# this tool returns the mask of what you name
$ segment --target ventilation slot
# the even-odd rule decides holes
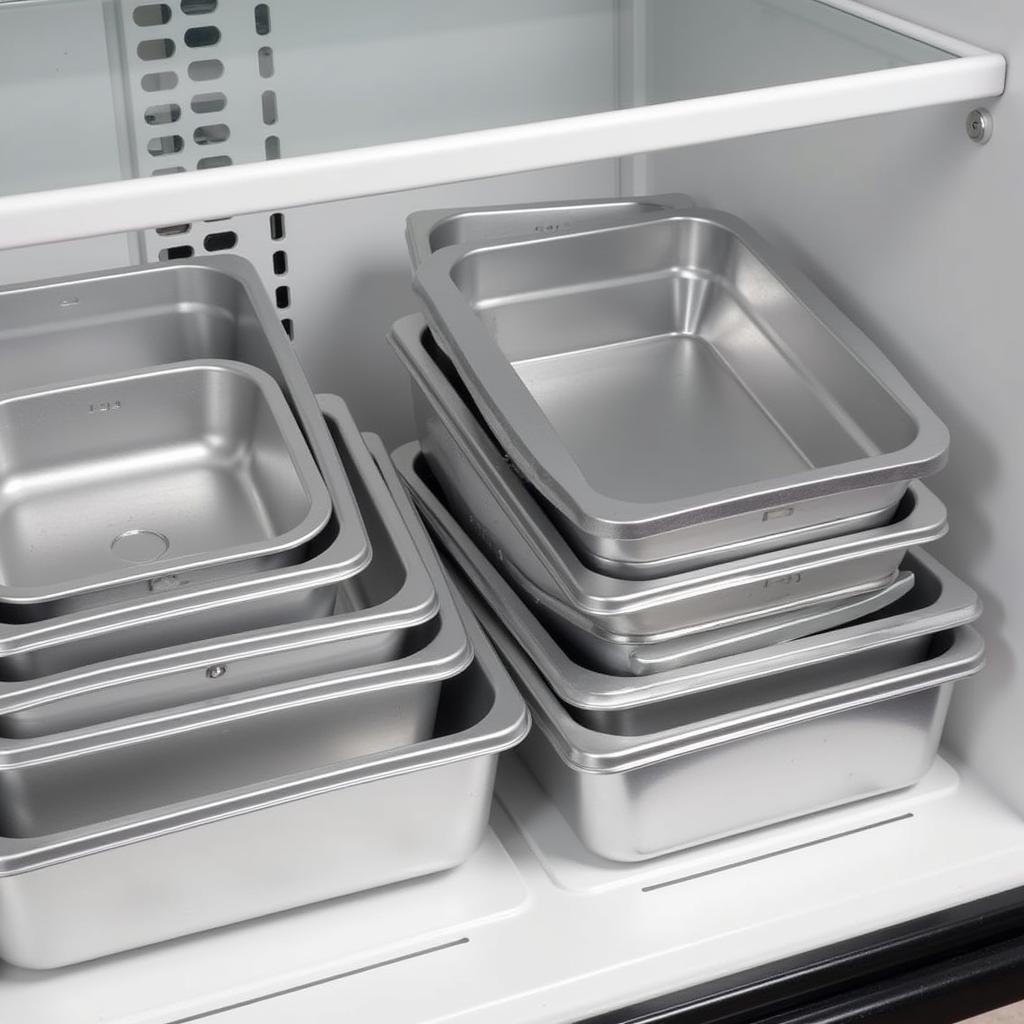
[[[185,171],[185,167],[181,166],[168,166],[152,170],[152,176],[161,176],[171,174],[183,173]]]
[[[189,15],[203,15],[213,13],[217,8],[218,4],[218,0],[181,0],[181,9],[184,14]]]
[[[218,144],[227,141],[230,136],[230,128],[225,124],[221,123],[196,127],[193,133],[193,138],[197,145],[202,145]]]
[[[192,246],[188,245],[180,245],[162,249],[159,254],[159,260],[163,262],[172,260],[188,258],[194,256],[194,250]]]
[[[276,93],[272,90],[268,90],[263,92],[261,99],[262,113],[263,123],[268,126],[276,124],[278,115],[277,112],[277,102]]]
[[[279,309],[287,309],[290,305],[290,290],[288,286],[283,285],[276,288],[275,293],[275,298],[276,304]]]
[[[209,81],[218,79],[223,75],[224,65],[220,60],[212,59],[194,61],[189,64],[188,73],[191,80],[196,81]]]
[[[187,29],[184,35],[184,41],[186,46],[190,48],[198,48],[210,46],[217,44],[221,38],[221,32],[216,26],[204,26]]]
[[[271,28],[269,6],[265,3],[256,4],[254,11],[255,27],[257,34],[263,36],[269,34]]]
[[[181,223],[183,224],[168,225],[156,228],[156,232],[160,237],[173,236],[187,233],[191,228],[191,223]]]
[[[178,84],[178,75],[172,71],[165,71],[145,74],[141,80],[141,87],[146,92],[157,92],[170,90],[176,88]]]
[[[171,16],[171,10],[168,5],[160,3],[142,5],[133,10],[133,20],[136,25],[142,27],[155,27],[168,23]]]
[[[278,250],[273,253],[272,260],[274,274],[279,276],[287,273],[288,268],[287,253],[283,250]]]
[[[166,59],[174,55],[175,47],[173,40],[166,38],[144,40],[137,45],[137,54],[142,61],[150,61]]]
[[[158,125],[174,123],[180,119],[181,113],[181,109],[179,105],[172,103],[151,106],[145,111],[144,119],[148,125]]]
[[[259,49],[257,54],[258,60],[258,68],[260,76],[264,78],[269,78],[273,76],[274,72],[274,61],[272,48],[268,46],[264,46]]]
[[[231,166],[233,162],[232,158],[227,155],[218,155],[216,156],[204,157],[197,161],[197,170],[205,170],[214,168]],[[229,218],[220,218],[224,220]]]
[[[269,220],[270,226],[270,235],[272,240],[282,240],[285,236],[285,222],[283,213],[278,212],[271,215]]]
[[[265,155],[267,160],[275,160],[281,158],[281,149],[279,137],[272,135],[265,138]]]
[[[183,149],[184,143],[182,136],[178,135],[167,135],[150,139],[147,145],[147,149],[150,155],[157,157],[178,153]]]
[[[204,249],[208,252],[216,252],[228,250],[234,248],[238,240],[237,234],[233,231],[225,231],[223,232],[211,233],[204,238]]]
[[[218,92],[198,94],[192,98],[190,106],[193,112],[199,114],[204,114],[220,112],[225,109],[227,102],[227,97],[222,93]]]
[[[294,340],[294,329],[293,320],[290,318],[283,318],[281,321],[282,326],[290,340]]]

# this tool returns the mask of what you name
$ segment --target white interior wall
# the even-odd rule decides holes
[[[114,235],[5,250],[0,248],[0,285],[12,284],[54,277],[82,274],[125,266],[135,262],[132,235]]]
[[[702,202],[738,213],[794,258],[885,350],[951,428],[951,463],[931,484],[949,507],[951,533],[934,548],[941,558],[979,590],[986,605],[980,626],[988,645],[988,668],[978,679],[959,688],[947,729],[947,743],[1020,810],[1024,812],[1024,744],[1019,740],[1024,713],[1024,540],[1019,523],[1024,494],[1024,416],[1018,240],[1024,227],[1020,169],[1024,164],[1024,78],[1014,68],[1024,64],[1024,8],[1015,0],[992,0],[970,5],[953,0],[881,0],[873,6],[1004,53],[1010,62],[1007,95],[991,105],[996,127],[991,142],[982,148],[968,140],[964,127],[968,106],[932,109],[806,129],[656,155],[646,162],[650,190],[685,190]]]

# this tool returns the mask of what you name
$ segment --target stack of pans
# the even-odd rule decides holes
[[[684,195],[493,209],[427,211],[410,217],[408,240],[426,317],[408,317],[393,327],[390,339],[413,378],[420,444],[395,452],[396,464],[527,697],[538,725],[522,751],[532,770],[592,851],[616,860],[637,860],[912,785],[933,760],[953,683],[982,667],[982,642],[968,624],[980,613],[976,596],[919,547],[946,533],[946,509],[919,479],[943,466],[949,434],[883,355],[804,277],[735,216],[695,208]]]
[[[60,965],[451,867],[469,856],[486,828],[496,753],[522,739],[529,725],[524,704],[487,638],[461,612],[378,438],[360,434],[340,398],[315,399],[252,268],[232,256],[22,286],[0,292],[0,713],[0,958],[29,968]]]

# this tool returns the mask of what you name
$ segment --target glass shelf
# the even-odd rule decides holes
[[[484,0],[390,0],[375,4],[338,3],[333,0],[157,0],[0,0],[0,246],[11,246],[322,201],[667,148],[920,106],[997,95],[1005,79],[1004,59],[852,3],[811,0]]]

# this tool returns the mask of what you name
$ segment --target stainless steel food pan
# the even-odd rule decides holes
[[[620,197],[509,205],[490,207],[438,209],[414,212],[407,218],[406,238],[413,269],[417,268],[432,252],[447,246],[515,238],[533,238],[631,222],[641,215],[688,208],[694,205],[690,197],[681,193],[635,197]]]
[[[414,633],[389,661],[346,670],[332,666],[311,679],[295,669],[283,682],[91,726],[27,738],[0,737],[0,836],[29,838],[84,826],[97,819],[128,815],[297,772],[307,772],[336,762],[417,742],[431,733],[441,683],[468,668],[474,653],[435,556],[421,531],[424,557],[439,597],[438,614]],[[389,468],[391,491],[401,487]]]
[[[122,376],[29,391],[0,398],[0,601],[26,604],[51,601],[86,591],[123,592],[120,585],[162,574],[211,570],[230,561],[252,572],[265,568],[273,555],[288,550],[298,560],[302,546],[324,527],[330,515],[330,497],[279,387],[265,372],[241,363],[209,360],[184,362]]]
[[[344,672],[394,660],[419,648],[440,629],[438,616],[452,620],[446,589],[438,587],[434,558],[416,515],[401,491],[396,503],[340,398],[323,398],[330,429],[362,507],[362,518],[374,542],[374,560],[360,575],[318,591],[311,615],[290,625],[259,628],[259,621],[237,633],[219,631],[222,621],[230,623],[234,617],[217,606],[184,618],[197,619],[185,631],[208,630],[208,639],[167,647],[179,630],[177,618],[117,634],[125,655],[130,644],[140,648],[139,653],[76,670],[63,670],[17,682],[0,683],[0,737],[35,737],[180,705],[187,702],[236,694],[273,684],[290,684],[323,674]],[[446,632],[454,645],[443,657],[466,657],[465,638],[455,635],[451,624]],[[277,594],[268,593],[264,615],[273,619]],[[50,667],[45,652],[37,652],[33,664]]]
[[[48,674],[86,668],[94,663],[128,655],[152,652],[175,644],[197,642],[232,633],[277,625],[281,626],[330,614],[338,599],[339,586],[358,596],[362,584],[349,563],[339,560],[338,552],[349,543],[341,538],[339,517],[333,513],[326,527],[305,548],[304,561],[279,568],[233,577],[224,566],[215,579],[193,579],[190,573],[162,575],[137,584],[146,594],[142,600],[138,594],[107,604],[102,591],[82,594],[47,604],[47,610],[59,609],[52,617],[41,615],[42,605],[0,605],[0,683],[35,679]],[[358,431],[346,410],[343,415],[347,445],[363,448]],[[353,514],[359,515],[358,506],[352,497]],[[346,477],[345,490],[350,496],[353,492]],[[360,521],[360,533],[366,538],[366,530]],[[20,613],[3,618],[3,611]]]
[[[268,373],[280,388],[309,446],[331,497],[332,515],[323,537],[318,536],[295,567],[281,564],[275,583],[298,571],[328,583],[358,573],[371,560],[370,548],[349,486],[310,389],[278,317],[253,268],[239,256],[223,256],[145,266],[30,284],[0,288],[0,387],[5,393],[56,386],[99,377],[120,377],[182,361],[218,359],[241,362]],[[185,605],[209,584],[186,573],[156,572],[132,591],[131,600],[108,605],[112,614],[144,603],[154,611],[176,596]],[[101,592],[89,592],[36,606],[0,609],[0,621],[17,625],[29,617],[50,620],[56,632],[70,623],[62,617],[108,603]],[[251,573],[228,581],[240,595],[246,586],[261,588],[268,580]]]
[[[155,789],[143,810],[133,816],[112,818],[99,790],[83,794],[84,804],[70,816],[55,808],[31,830],[0,826],[0,958],[29,969],[56,967],[454,867],[470,856],[486,830],[498,753],[521,742],[530,725],[524,703],[479,627],[468,621],[476,654],[472,665],[444,683],[433,731],[425,741],[376,754],[355,754],[346,742],[360,739],[361,726],[378,732],[383,726],[359,690],[340,691],[318,705],[324,742],[307,770],[279,769],[275,751],[303,746],[304,736],[287,714],[275,714],[275,735],[251,774],[239,773],[235,788],[224,788],[215,776],[189,801],[164,805]],[[131,782],[122,774],[116,784]]]
[[[790,616],[826,603],[855,600],[892,583],[902,556],[910,545],[931,541],[946,532],[946,516],[941,503],[920,484],[913,484],[894,523],[826,541],[818,541],[656,580],[628,581],[599,574],[582,563],[526,487],[501,457],[490,438],[434,360],[430,337],[421,318],[410,317],[395,324],[389,337],[413,376],[416,414],[423,447],[458,518],[516,586],[554,627],[594,664],[616,671],[640,671],[657,655],[638,649],[646,644],[677,641],[770,616]]]
[[[915,580],[914,590],[894,605],[859,622],[829,632],[638,679],[594,671],[576,662],[528,609],[445,509],[431,484],[428,468],[411,445],[394,454],[395,465],[444,551],[508,627],[573,717],[586,727],[611,734],[638,735],[690,724],[695,720],[805,694],[819,687],[823,675],[835,683],[903,670],[924,656],[934,635],[972,622],[981,613],[977,595],[926,553],[918,549],[905,561]]]
[[[747,623],[711,630],[677,640],[648,644],[629,644],[601,648],[608,653],[600,660],[604,669],[620,675],[644,676],[708,662],[720,658],[757,650],[792,639],[798,639],[838,628],[888,608],[914,588],[915,572],[904,569],[909,560],[905,559],[891,583],[862,595],[812,606],[788,613],[761,618]]]
[[[791,531],[815,529],[819,538],[848,530],[850,518],[893,509],[909,480],[939,469],[947,456],[948,432],[876,347],[803,276],[741,221],[725,213],[698,209],[642,218],[634,223],[525,241],[447,247],[423,261],[415,281],[430,320],[499,444],[541,496],[581,558],[607,573],[640,578],[662,576],[697,556],[703,565],[788,545]]]
[[[639,861],[911,786],[923,777],[935,756],[954,683],[978,672],[984,662],[981,636],[968,626],[935,636],[922,661],[908,668],[836,684],[825,670],[816,690],[802,696],[638,737],[619,737],[593,731],[577,723],[553,696],[545,680],[492,613],[478,600],[474,606],[528,701],[535,725],[520,751],[525,762],[582,841],[592,852],[614,861]]]

